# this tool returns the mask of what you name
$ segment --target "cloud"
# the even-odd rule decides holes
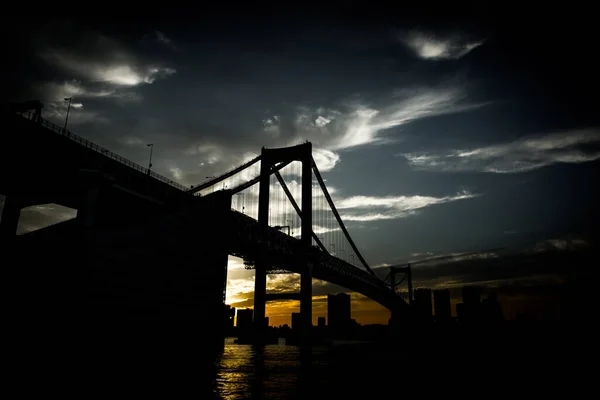
[[[60,82],[53,81],[49,82],[43,82],[37,85],[37,90],[42,100],[47,103],[52,102],[62,102],[62,99],[71,97],[78,100],[95,99],[114,99],[123,102],[138,102],[142,100],[142,96],[131,90],[108,85],[101,85],[85,84],[80,80],[73,79]]]
[[[97,82],[129,87],[145,83],[150,84],[159,78],[167,77],[175,73],[175,69],[163,65],[159,62],[150,62],[143,59],[118,42],[102,34],[84,32],[76,43],[77,47],[69,46],[57,43],[47,43],[44,49],[40,51],[39,56],[48,63],[65,71],[92,82]]]
[[[332,151],[324,149],[314,148],[313,151],[313,158],[316,165],[320,172],[326,172],[332,170],[340,161],[340,156],[336,153]]]
[[[452,150],[444,152],[432,153],[425,152],[399,154],[407,159],[410,166],[416,169],[423,170],[460,172],[467,171],[498,173],[513,173],[524,172],[559,163],[582,163],[600,159],[600,150],[597,145],[600,141],[600,128],[589,128],[588,129],[574,130],[537,136],[524,137],[509,143],[469,149]]]
[[[336,207],[341,211],[341,217],[343,221],[361,221],[361,222],[393,219],[402,218],[417,214],[420,209],[434,205],[478,197],[480,195],[466,191],[462,191],[453,195],[441,197],[425,196],[388,196],[384,197],[364,196],[354,196],[335,200]]]
[[[333,153],[366,145],[385,144],[399,139],[385,134],[389,129],[405,125],[416,120],[471,110],[482,106],[487,103],[475,103],[468,101],[465,89],[457,86],[447,85],[439,87],[426,87],[396,91],[392,97],[378,106],[362,100],[355,100],[345,104],[336,109],[298,107],[293,115],[269,117],[263,121],[264,130],[279,138],[284,139],[291,143],[299,143],[307,139],[318,147]]]
[[[400,35],[400,41],[406,45],[420,58],[428,60],[454,60],[459,59],[483,44],[486,40],[470,40],[462,35],[455,35],[443,38],[430,33],[413,30],[405,34]]]
[[[126,46],[121,42],[101,33],[80,28],[70,23],[61,23],[52,27],[36,37],[37,56],[56,70],[54,75],[60,77],[44,82],[35,82],[33,90],[46,102],[60,101],[65,97],[72,97],[76,99],[113,99],[126,102],[141,100],[141,96],[132,90],[137,86],[151,84],[157,80],[173,75],[176,71],[163,60],[152,58],[132,47]]]
[[[569,279],[578,279],[589,271],[588,265],[596,265],[598,258],[598,244],[595,240],[577,235],[567,235],[567,236],[541,240],[528,244],[473,253],[460,253],[435,255],[428,253],[430,260],[422,262],[413,261],[412,273],[414,282],[418,282],[418,286],[435,289],[444,288],[458,288],[465,285],[476,284],[490,288],[514,285],[536,285],[542,283],[562,283]],[[374,271],[382,280],[389,274],[389,264],[374,267]],[[406,261],[392,263],[392,265],[404,264]]]
[[[136,90],[139,86],[151,84],[157,80],[169,77],[176,73],[175,69],[164,61],[125,44],[104,34],[79,27],[72,23],[64,21],[60,23],[52,23],[40,34],[34,35],[34,54],[46,63],[52,73],[53,78],[49,80],[40,80],[33,77],[27,81],[28,90],[45,104],[44,117],[48,117],[57,123],[64,118],[63,105],[63,98],[73,98],[74,104],[83,104],[83,109],[69,115],[69,124],[80,124],[90,122],[107,122],[107,117],[100,115],[98,105],[87,101],[111,100],[122,104],[141,101],[142,97]]]

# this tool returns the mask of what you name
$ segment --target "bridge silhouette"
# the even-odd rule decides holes
[[[0,154],[0,193],[7,195],[0,225],[0,240],[26,268],[38,270],[39,282],[29,292],[34,292],[32,303],[57,297],[56,291],[46,289],[50,281],[62,288],[60,307],[91,318],[166,318],[201,319],[210,324],[218,325],[225,296],[228,255],[243,258],[246,268],[255,270],[254,309],[254,326],[259,335],[266,328],[265,303],[280,298],[300,299],[301,330],[308,335],[312,324],[312,278],[320,279],[363,294],[392,311],[392,320],[399,321],[407,316],[408,305],[382,280],[375,275],[353,240],[336,206],[314,159],[311,142],[283,148],[262,148],[261,153],[240,166],[192,187],[186,187],[111,152],[43,119],[39,113],[7,111],[4,119],[10,122]],[[59,204],[78,210],[76,218],[21,235],[16,235],[20,212],[24,207],[47,203]],[[267,274],[300,273],[300,293],[271,294],[266,291]],[[60,278],[38,267],[54,262],[63,266]],[[27,148],[27,160],[14,155]],[[73,301],[82,304],[76,311],[72,307]]]

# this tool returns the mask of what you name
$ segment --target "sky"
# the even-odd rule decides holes
[[[72,98],[68,124],[71,131],[142,165],[148,165],[148,143],[153,143],[153,170],[187,186],[201,183],[260,153],[261,146],[280,147],[312,141],[315,159],[354,239],[369,264],[384,276],[386,266],[438,256],[477,251],[475,267],[465,268],[463,259],[457,256],[444,263],[415,264],[415,286],[453,288],[453,302],[459,301],[457,288],[465,284],[481,284],[499,291],[508,316],[527,311],[535,299],[553,290],[541,289],[563,281],[573,270],[487,267],[488,260],[502,258],[506,252],[486,250],[502,247],[531,254],[572,251],[595,247],[598,199],[597,173],[600,162],[600,123],[598,115],[598,65],[593,49],[593,26],[584,12],[547,9],[543,17],[482,5],[450,8],[436,18],[421,10],[371,10],[351,2],[308,12],[204,12],[199,16],[182,13],[150,13],[145,17],[73,16],[35,18],[15,17],[21,29],[8,46],[13,50],[8,101],[43,100],[43,118],[64,125],[68,97]],[[253,275],[237,258],[230,258],[227,302],[237,307],[252,306]],[[22,211],[19,233],[74,216],[74,211],[54,205],[38,205]],[[389,313],[374,303],[353,293],[353,316],[359,323],[387,323]],[[291,301],[268,304],[267,312],[273,325],[287,323],[300,304]],[[344,289],[315,281],[314,318],[325,315],[326,295]],[[290,290],[299,283],[296,275],[271,275],[268,286],[271,291]]]

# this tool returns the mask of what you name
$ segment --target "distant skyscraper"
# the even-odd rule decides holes
[[[488,297],[482,301],[481,308],[481,317],[484,322],[502,322],[504,319],[502,308],[498,300],[496,292],[488,293]]]
[[[442,322],[447,321],[451,319],[451,298],[449,289],[441,289],[433,291],[434,300],[435,318],[437,322]]]
[[[294,331],[298,330],[301,326],[302,322],[301,317],[301,313],[297,312],[293,313],[292,312],[292,316],[291,327],[293,331]]]
[[[350,295],[343,293],[335,295],[328,295],[327,312],[327,320],[328,326],[335,330],[342,330],[350,325],[351,319],[351,302]]]

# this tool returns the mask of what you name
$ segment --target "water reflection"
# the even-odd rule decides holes
[[[243,399],[285,399],[306,398],[323,384],[322,380],[316,379],[319,375],[315,369],[325,368],[328,363],[326,355],[327,348],[302,348],[294,346],[287,346],[282,343],[275,345],[259,346],[234,344],[232,340],[227,339],[222,353],[216,362],[217,371],[216,386],[217,397],[224,400]]]

